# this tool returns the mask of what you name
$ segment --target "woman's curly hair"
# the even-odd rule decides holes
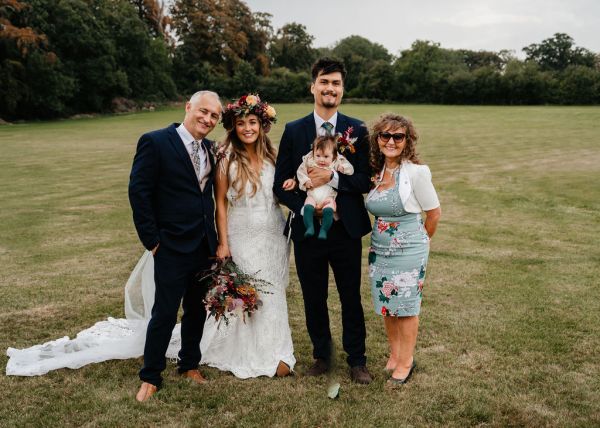
[[[384,113],[375,120],[370,126],[369,141],[370,167],[371,166],[373,175],[377,176],[383,168],[385,157],[380,151],[378,142],[379,134],[387,130],[394,130],[399,128],[403,128],[406,138],[406,144],[402,152],[400,161],[409,161],[416,164],[421,163],[415,147],[419,138],[416,130],[411,120],[404,116],[392,113]]]

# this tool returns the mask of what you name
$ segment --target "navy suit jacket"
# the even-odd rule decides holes
[[[189,253],[199,248],[205,236],[211,253],[215,254],[217,243],[214,218],[213,173],[209,177],[202,192],[189,155],[176,129],[180,125],[175,123],[166,128],[143,134],[139,140],[130,176],[129,189],[129,198],[133,213],[133,219],[139,237],[145,248],[151,250],[158,244],[180,253]],[[207,150],[212,171],[216,170],[211,152],[212,141],[203,139],[202,143]]]
[[[353,127],[351,138],[358,137],[355,143],[356,151],[353,155],[347,151],[343,154],[354,167],[354,174],[350,175],[339,173],[339,179],[338,194],[336,198],[337,212],[348,234],[353,238],[360,238],[371,231],[371,223],[365,207],[363,194],[370,190],[370,176],[368,138],[368,133],[365,125],[361,121],[344,115],[338,112],[335,132],[344,133],[349,127]],[[293,220],[288,219],[285,232],[287,234],[291,223],[292,231],[292,237],[296,242],[304,239],[305,230],[302,218],[300,213],[306,197],[306,193],[299,190],[291,191],[284,191],[281,186],[286,179],[295,177],[296,172],[302,161],[302,157],[309,152],[316,137],[316,128],[313,112],[305,117],[286,124],[281,140],[278,153],[274,183],[274,192],[280,202],[287,206],[295,214]]]

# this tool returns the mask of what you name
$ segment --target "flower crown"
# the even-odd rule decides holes
[[[222,115],[222,123],[225,129],[229,131],[233,129],[235,125],[235,119],[241,116],[243,117],[252,114],[258,116],[265,132],[269,132],[272,124],[276,122],[276,110],[265,102],[261,101],[259,96],[256,94],[248,94],[242,96],[236,102],[227,104],[227,105]]]

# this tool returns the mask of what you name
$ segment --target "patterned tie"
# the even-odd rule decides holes
[[[324,122],[321,126],[325,131],[327,136],[331,136],[333,135],[334,125],[329,122]]]
[[[204,188],[209,176],[210,170],[210,165],[206,164],[208,160],[206,155],[204,162],[200,154],[202,148],[199,142],[194,140],[192,144],[192,152],[190,156],[192,161],[193,166],[196,173],[201,190],[204,191]]]
[[[201,174],[202,170],[202,160],[200,154],[200,144],[198,141],[194,140],[192,143],[192,150],[191,155],[190,155],[193,166],[197,176],[198,180],[200,180],[202,176]]]

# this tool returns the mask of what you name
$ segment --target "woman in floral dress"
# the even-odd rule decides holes
[[[368,195],[366,204],[368,211],[375,216],[369,255],[369,271],[375,311],[383,316],[390,349],[390,355],[385,368],[391,374],[388,383],[393,386],[406,383],[415,368],[414,351],[417,337],[423,285],[428,261],[430,239],[435,232],[441,213],[439,201],[431,180],[431,173],[427,166],[421,164],[415,150],[418,137],[412,122],[403,116],[388,113],[381,116],[373,125],[370,135],[370,160],[373,171],[377,173],[374,180],[374,187]],[[421,212],[426,212],[425,222]]]

